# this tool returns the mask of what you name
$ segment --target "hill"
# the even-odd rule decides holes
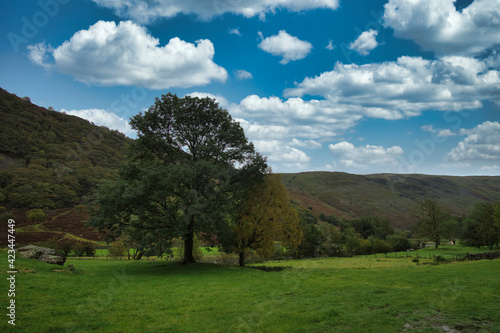
[[[449,210],[455,215],[460,216],[469,212],[473,205],[479,202],[489,201],[496,202],[500,201],[500,177],[476,176],[459,177],[453,176],[445,176],[389,174],[358,175],[336,172],[309,172],[294,174],[283,174],[282,179],[289,191],[290,197],[293,203],[309,210],[316,215],[334,215],[339,218],[350,219],[366,216],[379,216],[387,218],[393,227],[405,229],[409,228],[414,221],[412,214],[417,202],[425,198],[436,198],[441,205]]]
[[[20,98],[0,88],[0,205],[9,208],[36,208],[51,209],[72,207],[87,202],[100,181],[115,177],[119,166],[125,161],[126,153],[131,140],[123,134],[104,127],[98,127],[83,119],[40,107],[31,103],[29,98]]]

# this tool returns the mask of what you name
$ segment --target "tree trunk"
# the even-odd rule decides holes
[[[245,265],[245,254],[244,252],[240,252],[239,255],[239,265],[240,267],[244,267]]]
[[[194,236],[193,232],[191,232],[185,237],[184,244],[184,258],[182,263],[185,264],[194,263],[196,262],[193,255],[194,241]]]

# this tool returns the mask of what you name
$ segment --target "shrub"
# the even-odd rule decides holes
[[[61,251],[67,255],[73,250],[73,246],[74,247],[76,242],[74,240],[68,239],[67,240],[66,238],[59,241],[56,246],[56,249]]]
[[[74,251],[75,256],[81,257],[85,252],[85,248],[84,244],[80,243],[76,243],[73,248],[73,253]]]
[[[45,215],[42,209],[32,209],[27,212],[27,218],[30,220],[35,221],[39,221],[45,219]]]
[[[96,250],[95,246],[91,243],[85,243],[83,246],[84,251],[86,256],[91,257],[89,256],[94,256]]]
[[[109,249],[109,255],[114,257],[118,257],[123,255],[124,253],[128,251],[128,249],[126,245],[125,244],[124,240],[120,238],[111,243],[111,247]]]
[[[373,249],[375,253],[387,253],[392,251],[392,247],[391,246],[387,241],[375,238],[374,240],[373,238]]]

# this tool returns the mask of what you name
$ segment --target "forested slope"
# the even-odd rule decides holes
[[[9,208],[40,208],[49,209],[70,207],[87,202],[100,181],[115,177],[119,166],[124,162],[128,147],[132,140],[119,132],[96,126],[83,119],[33,105],[28,98],[20,98],[0,88],[0,205]]]

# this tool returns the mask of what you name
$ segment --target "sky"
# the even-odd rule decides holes
[[[168,93],[215,98],[243,128],[258,152],[266,156],[274,172],[335,171],[359,174],[386,173],[412,173],[446,175],[500,175],[500,0],[154,0],[24,0],[3,2],[0,14],[0,87],[20,97],[28,96],[34,104],[84,118],[98,125],[116,129],[133,138],[137,135],[128,124],[130,117],[147,110],[158,96]]]

